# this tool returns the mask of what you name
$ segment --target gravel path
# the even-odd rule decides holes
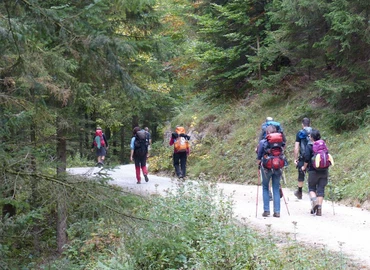
[[[341,251],[347,256],[359,262],[364,266],[359,269],[370,269],[370,212],[359,208],[349,207],[324,200],[323,209],[323,214],[321,217],[315,216],[309,214],[310,204],[308,194],[304,194],[303,199],[299,200],[295,197],[292,190],[287,189],[283,189],[287,205],[281,198],[281,218],[269,217],[265,218],[261,215],[263,211],[262,194],[262,188],[259,186],[259,195],[257,217],[256,216],[256,202],[257,186],[230,184],[218,184],[219,188],[224,190],[225,194],[234,194],[234,212],[238,219],[252,226],[261,230],[267,230],[267,226],[271,226],[271,229],[289,235],[299,241],[305,242],[320,248],[324,247],[334,251]],[[165,190],[171,188],[175,188],[177,181],[166,177],[162,177],[153,175],[149,175],[149,182],[142,181],[140,185],[136,184],[134,164],[120,166],[108,172],[112,179],[111,183],[118,185],[131,192],[143,194],[149,194],[153,193],[164,194]],[[68,170],[73,174],[80,174],[93,175],[100,170],[97,168],[72,168]],[[288,207],[290,215],[288,213],[286,206]]]

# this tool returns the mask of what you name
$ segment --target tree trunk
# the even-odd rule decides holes
[[[41,250],[39,234],[40,230],[39,221],[38,219],[34,219],[34,224],[32,228],[32,230],[34,249],[38,252],[42,251]],[[31,200],[30,204],[33,209],[37,209],[39,206],[39,202],[38,204],[39,199],[37,193],[37,189],[38,179],[32,178],[31,179]],[[31,141],[35,148],[36,148],[36,135],[35,124],[33,124],[30,128],[30,135]],[[36,160],[35,156],[32,154],[30,160],[31,158],[31,171],[35,172],[37,171],[37,167]]]
[[[125,164],[125,136],[124,131],[125,133],[125,128],[122,126],[120,130],[120,143],[121,147],[120,156],[120,160],[121,164]]]
[[[66,232],[67,226],[67,211],[66,198],[64,195],[64,188],[60,186],[60,192],[57,193],[57,250],[60,255],[63,251],[63,247],[67,242],[67,236]],[[65,178],[66,170],[66,160],[67,154],[66,156],[67,151],[66,146],[66,135],[65,137],[66,132],[63,127],[60,126],[60,119],[61,118],[57,117],[57,124],[56,122],[57,130],[57,156],[58,160],[57,165],[57,176],[59,180]]]

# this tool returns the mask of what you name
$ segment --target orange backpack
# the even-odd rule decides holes
[[[182,127],[177,127],[175,131],[178,135],[178,136],[175,140],[174,144],[174,148],[176,152],[186,152],[189,147],[189,144],[188,137],[185,133],[185,129]]]

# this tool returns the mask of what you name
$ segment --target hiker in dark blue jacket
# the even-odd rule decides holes
[[[273,199],[273,206],[274,212],[273,216],[279,218],[280,216],[280,181],[282,174],[282,170],[278,170],[268,169],[263,167],[262,161],[266,152],[266,145],[268,144],[267,139],[263,139],[258,143],[257,158],[257,163],[260,169],[262,177],[263,199],[263,205],[264,211],[262,215],[264,217],[270,216],[270,208],[269,183],[271,178],[272,183]],[[271,133],[276,133],[276,128],[272,124],[266,128],[267,135]]]

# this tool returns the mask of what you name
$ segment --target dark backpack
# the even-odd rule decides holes
[[[329,151],[324,140],[318,140],[313,143],[312,150],[313,151],[312,164],[313,168],[317,170],[324,170],[328,169],[329,166],[332,165],[332,159],[329,153]]]
[[[275,132],[277,133],[271,133],[266,136],[266,142],[264,146],[264,150],[265,154],[263,158],[262,163],[264,168],[269,169],[278,170],[283,168],[285,163],[283,148],[284,144],[283,137],[282,133]]]
[[[138,155],[143,155],[147,154],[148,150],[149,141],[149,137],[146,131],[145,130],[141,130],[137,132],[135,136],[134,149],[134,153]]]
[[[306,148],[307,146],[310,142],[309,136],[312,130],[312,128],[310,127],[305,127],[305,128],[299,131],[298,136],[300,139],[300,158],[304,158],[306,152]]]

